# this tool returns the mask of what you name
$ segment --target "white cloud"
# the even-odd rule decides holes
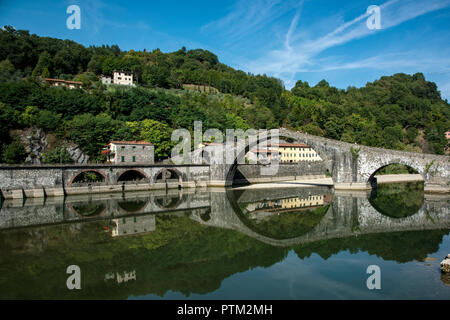
[[[210,22],[202,27],[202,31],[207,34],[219,35],[225,39],[227,44],[232,44],[236,42],[252,36],[259,32],[294,8],[298,6],[298,0],[239,0],[231,9],[229,13],[224,17],[218,20]]]
[[[286,34],[284,45],[280,49],[272,50],[262,57],[243,66],[246,69],[252,72],[269,74],[282,79],[287,87],[293,86],[295,74],[299,72],[310,72],[322,70],[353,69],[365,67],[379,68],[393,65],[393,61],[383,60],[382,56],[367,58],[361,61],[344,63],[340,65],[328,66],[321,66],[317,56],[325,50],[371,35],[377,32],[384,32],[388,29],[417,17],[449,6],[450,0],[441,1],[435,0],[422,0],[418,1],[406,0],[390,0],[381,5],[381,17],[382,30],[369,30],[366,25],[368,14],[364,13],[348,22],[342,24],[326,34],[311,40],[304,40],[292,37],[301,15],[295,15]],[[428,62],[418,61],[417,56],[409,56],[409,60],[403,60],[399,59],[395,62],[397,67],[401,64],[414,64],[430,69],[439,67],[439,63],[434,63],[432,58]],[[449,63],[445,60],[447,67]]]

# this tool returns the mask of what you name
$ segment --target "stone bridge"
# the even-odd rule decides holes
[[[259,233],[244,223],[240,216],[241,210],[239,204],[243,202],[259,199],[261,195],[256,194],[252,190],[246,194],[241,194],[238,201],[235,195],[228,193],[226,198],[219,193],[212,193],[210,220],[204,221],[199,217],[191,217],[198,222],[209,226],[232,229],[272,246],[288,247],[298,244],[313,242],[330,239],[350,237],[364,234],[408,231],[450,229],[450,210],[448,204],[448,198],[441,196],[436,198],[432,195],[426,195],[424,203],[418,212],[408,217],[400,218],[394,218],[380,214],[370,203],[365,192],[335,194],[327,212],[313,229],[305,234],[287,239],[276,239]],[[319,195],[328,192],[323,188],[305,188],[303,189],[291,189],[288,193],[284,192],[283,198],[289,193],[290,197],[295,196],[303,197],[309,194]],[[273,199],[266,193],[265,199]]]
[[[5,229],[53,224],[86,222],[100,220],[123,219],[139,224],[150,224],[154,227],[149,232],[154,231],[158,226],[155,222],[155,215],[186,215],[204,226],[231,229],[273,246],[288,247],[293,245],[329,239],[350,237],[365,234],[420,230],[450,229],[450,210],[448,197],[431,195],[426,195],[422,207],[415,214],[402,218],[394,218],[381,214],[370,203],[365,192],[335,193],[326,211],[307,233],[286,237],[275,238],[263,234],[245,222],[241,204],[290,198],[294,197],[303,198],[313,195],[329,195],[333,191],[325,187],[307,188],[306,187],[272,190],[230,190],[217,189],[213,192],[194,189],[184,190],[161,190],[150,193],[145,192],[121,194],[98,194],[60,198],[13,200],[6,200],[0,210],[0,229]],[[300,220],[303,213],[294,213]]]
[[[259,143],[268,141],[267,137],[257,141],[252,145],[247,145],[240,155],[233,148],[224,152],[221,161],[212,161],[206,164],[171,165],[167,164],[153,165],[102,165],[10,166],[0,165],[0,190],[3,198],[41,197],[106,192],[118,192],[204,186],[221,187],[232,186],[239,166],[237,159]],[[404,164],[416,170],[424,178],[425,190],[450,191],[450,157],[361,146],[302,133],[280,130],[279,137],[310,145],[320,156],[323,160],[319,165],[312,163],[302,163],[295,166],[279,165],[279,170],[271,176],[277,181],[298,176],[307,171],[316,176],[322,169],[331,175],[336,189],[368,189],[375,182],[374,175],[378,170],[390,164]],[[96,175],[98,181],[86,182],[80,178],[84,174]],[[227,163],[225,157],[231,153],[235,163]],[[256,178],[252,181],[268,182],[264,179]],[[268,165],[259,165],[260,170]]]
[[[325,167],[331,175],[335,185],[339,185],[345,189],[353,189],[350,185],[357,185],[356,189],[363,189],[370,188],[375,173],[380,169],[391,164],[403,164],[412,168],[422,175],[426,187],[433,185],[438,185],[447,189],[447,192],[450,182],[450,157],[437,155],[410,152],[363,146],[287,130],[280,130],[279,135],[280,139],[285,138],[311,146],[320,156],[323,160]],[[237,162],[232,164],[218,165],[212,165],[211,170],[212,180],[224,181],[227,186],[232,185],[232,181],[238,166]],[[245,153],[256,145],[246,145]],[[267,138],[256,141],[259,143],[269,140]]]
[[[49,166],[41,165],[39,166],[0,166],[0,189],[4,198],[9,199],[28,197],[35,197],[58,196],[82,194],[151,190],[202,186],[206,186],[210,176],[210,165],[140,165],[136,166],[126,165],[71,165]],[[80,179],[85,173],[97,176],[95,181],[87,182]]]

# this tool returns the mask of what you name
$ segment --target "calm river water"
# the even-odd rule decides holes
[[[272,189],[235,189],[173,190],[148,193],[109,194],[62,198],[32,199],[0,203],[0,299],[450,299],[450,276],[441,275],[438,264],[450,251],[450,217],[448,196],[424,195],[422,184],[402,184],[382,185],[370,193],[340,193],[326,187],[306,187],[294,184]],[[69,290],[66,284],[68,277],[67,268],[72,265],[80,266],[81,274],[81,290]],[[379,266],[381,290],[367,288],[367,268],[372,265]]]

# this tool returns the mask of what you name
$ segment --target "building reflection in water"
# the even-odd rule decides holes
[[[132,280],[136,280],[136,271],[134,270],[130,272],[125,271],[121,273],[117,272],[113,273],[109,273],[105,274],[105,281],[114,280],[116,280],[117,284],[125,283]]]
[[[131,235],[142,234],[152,232],[156,230],[156,222],[155,215],[151,214],[152,215],[141,216],[127,217],[115,219],[111,219],[111,236],[114,237]]]
[[[296,212],[300,213],[300,212],[318,208],[331,203],[332,199],[332,194],[326,195],[310,195],[307,197],[293,197],[275,200],[255,202],[247,204],[244,210],[244,213],[248,213],[250,219],[255,220],[260,220],[269,218],[275,215],[280,215],[281,213]]]

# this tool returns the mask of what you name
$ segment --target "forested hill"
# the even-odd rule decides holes
[[[221,63],[215,54],[203,49],[190,50],[182,49],[166,54],[159,50],[123,51],[117,46],[85,47],[72,41],[37,36],[26,31],[4,26],[0,31],[0,122],[1,162],[18,162],[26,155],[15,135],[26,128],[39,127],[56,136],[58,141],[72,140],[94,159],[100,159],[99,150],[109,139],[145,139],[157,144],[156,155],[160,158],[166,157],[171,146],[170,139],[171,130],[180,127],[191,129],[195,120],[202,120],[204,129],[211,127],[223,130],[227,128],[276,128],[281,126],[344,141],[388,148],[444,154],[447,143],[444,134],[450,127],[450,111],[448,102],[443,100],[435,84],[426,80],[420,72],[414,75],[398,74],[382,78],[361,88],[350,87],[344,90],[331,87],[324,79],[313,87],[300,80],[292,90],[286,90],[280,80],[262,75],[253,75],[229,67]],[[116,70],[132,71],[137,81],[137,88],[105,87],[99,79],[100,74],[109,75]],[[83,89],[52,88],[40,82],[38,77],[49,77],[83,82]],[[52,152],[58,148],[56,143],[48,149],[47,161],[52,162]]]

